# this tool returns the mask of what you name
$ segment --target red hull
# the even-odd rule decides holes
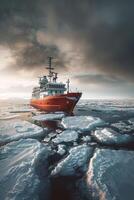
[[[67,113],[71,113],[73,110],[75,106],[79,100],[82,94],[83,93],[69,93],[61,95],[47,96],[42,99],[32,99],[30,103],[31,106],[42,111],[51,112],[62,111]]]

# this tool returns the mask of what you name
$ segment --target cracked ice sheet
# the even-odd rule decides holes
[[[44,129],[36,125],[26,121],[17,120],[19,121],[1,121],[0,126],[0,144],[8,143],[14,141],[18,140],[22,138],[38,138],[36,139],[43,137],[47,131],[47,129]]]
[[[0,198],[3,200],[18,200],[23,199],[27,200],[31,199],[38,200],[41,191],[44,190],[44,193],[47,200],[47,196],[49,191],[49,182],[47,178],[47,167],[48,169],[47,159],[49,155],[49,149],[45,146],[36,140],[34,139],[23,139],[18,141],[12,142],[0,148]],[[43,178],[41,180],[38,174],[38,170],[41,173]]]
[[[63,118],[65,115],[64,113],[55,113],[51,114],[42,114],[32,117],[33,120],[42,121],[54,120],[58,120]]]
[[[89,131],[97,127],[97,126],[101,126],[105,124],[105,122],[99,118],[90,116],[70,116],[72,117],[67,117],[63,118],[61,124],[62,122],[63,127],[67,129],[71,129],[83,131]]]
[[[125,123],[121,121],[116,123],[111,124],[111,126],[117,128],[121,133],[128,133],[134,131],[134,127],[132,123],[128,125],[128,124]],[[131,119],[130,119],[131,120]],[[131,121],[130,122],[131,122]]]
[[[57,135],[57,137],[52,140],[53,142],[59,144],[65,142],[72,142],[77,141],[78,137],[78,133],[76,131],[72,130],[66,130],[61,133]]]
[[[134,143],[134,136],[132,135],[125,134],[121,134],[109,128],[105,128],[103,129],[97,130],[92,134],[93,136],[96,140],[97,141],[105,145],[126,145],[132,143]]]
[[[130,199],[128,200],[133,200],[134,192],[134,161],[134,155],[133,151],[117,150],[103,149],[96,149],[96,150],[93,157],[90,161],[89,170],[88,168],[87,177],[87,186],[89,193],[87,193],[87,197],[92,194],[91,198],[95,199],[106,200],[125,200]]]
[[[84,144],[85,145],[79,145],[81,146],[74,147],[70,149],[69,154],[66,158],[57,164],[57,165],[51,173],[52,176],[78,176],[87,171],[88,163],[91,157],[93,152],[93,148],[88,146]]]

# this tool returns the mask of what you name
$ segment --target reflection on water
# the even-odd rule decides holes
[[[48,120],[41,122],[41,124],[43,127],[47,127],[49,130],[53,130],[54,131],[59,128],[59,121],[57,120],[53,120],[49,121],[51,120]]]

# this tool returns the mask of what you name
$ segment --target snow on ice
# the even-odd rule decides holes
[[[47,129],[43,129],[43,128],[29,122],[25,121],[21,121],[17,120],[19,121],[1,121],[0,126],[0,144],[2,144],[17,140],[21,139],[22,138],[40,138],[44,136],[47,131]]]
[[[104,121],[99,118],[90,116],[73,116],[69,117],[66,117],[62,119],[62,123],[63,127],[67,129],[71,129],[83,131],[89,131],[97,127],[97,126],[101,126],[104,125]]]
[[[49,194],[49,182],[47,176],[47,167],[48,169],[47,159],[49,155],[49,149],[45,146],[36,140],[34,139],[23,139],[18,141],[12,142],[0,148],[0,198],[3,200],[7,199],[18,200],[23,199],[27,200],[31,199],[38,200],[41,193],[45,195],[45,199],[50,199],[48,198]],[[40,176],[41,173],[41,178]]]
[[[90,163],[87,175],[87,186],[89,193],[89,195],[87,192],[87,199],[91,194],[93,199],[108,200],[127,200],[125,199],[133,200],[134,194],[134,155],[133,151],[117,150],[119,151],[106,149],[101,150],[97,148],[93,157],[90,161]]]
[[[56,167],[54,169],[51,174],[53,176],[79,176],[84,173],[87,169],[87,165],[92,155],[93,148],[88,146],[84,144],[85,145],[79,145],[81,146],[74,147],[70,149],[69,154],[65,159],[58,163]]]

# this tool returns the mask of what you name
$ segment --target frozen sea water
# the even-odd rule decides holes
[[[119,133],[115,131],[110,128],[103,128],[105,129],[96,130],[93,134],[93,135],[98,142],[104,145],[128,145],[133,143],[134,145],[134,135],[122,134]]]
[[[90,116],[72,116],[70,117],[66,117],[62,119],[62,126],[63,124],[64,128],[69,129],[71,129],[83,131],[89,131],[93,129],[98,126],[104,125],[104,121],[99,118],[94,117]]]
[[[134,128],[134,124],[129,121],[132,119],[128,120],[128,122],[124,122],[120,121],[112,124],[112,127],[119,131],[121,133],[133,133]]]
[[[62,132],[63,133],[58,134],[56,138],[52,140],[53,142],[58,144],[61,143],[72,142],[77,141],[78,137],[78,133],[74,130],[66,130]]]
[[[41,121],[45,121],[54,120],[62,119],[65,115],[64,113],[55,113],[51,114],[42,114],[32,117],[33,120]]]
[[[0,121],[0,144],[8,143],[10,142],[24,138],[38,138],[38,139],[42,137],[46,134],[48,130],[26,121],[14,120],[16,121]]]
[[[61,155],[64,155],[66,152],[66,146],[62,144],[60,144],[58,145],[58,149],[57,153]]]
[[[39,121],[46,120],[50,122],[54,120],[58,120],[58,128],[48,130],[44,122],[44,133],[41,126],[37,126],[28,122],[24,122],[20,120],[12,119],[8,118],[4,120],[0,120],[0,140],[2,145],[0,152],[0,198],[5,199],[12,199],[16,200],[21,199],[57,200],[83,200],[87,199],[100,200],[133,200],[134,177],[133,176],[134,144],[133,140],[134,134],[134,100],[81,100],[74,111],[74,116],[65,116],[59,117],[62,113],[57,113],[49,115],[42,115]],[[17,109],[5,107],[1,112],[7,113],[8,111]],[[23,110],[24,106],[19,105],[21,110]],[[53,198],[49,198],[49,194],[51,194]],[[72,196],[67,197],[70,193]],[[45,116],[48,118],[41,118]],[[83,184],[80,184],[81,180]]]
[[[82,145],[75,147],[71,149],[70,148],[69,154],[63,161],[59,162],[55,168],[52,172],[51,175],[54,176],[78,176],[85,172],[87,168],[87,165],[89,160],[92,155],[92,147],[88,147],[87,145]]]
[[[122,99],[108,100],[98,100],[94,99],[90,100],[80,100],[77,106],[77,110],[75,112],[76,115],[89,115],[103,119],[105,121],[109,122],[113,122],[121,120],[126,120],[134,117],[134,99],[128,99],[120,100]]]
[[[0,120],[7,120],[17,118],[20,116],[17,114],[3,113],[1,113],[0,116]]]
[[[0,152],[0,199],[3,200],[21,200],[19,199],[29,200],[31,199],[38,200],[42,192],[42,190],[44,190],[44,194],[46,199],[48,199],[49,193],[49,182],[47,176],[47,159],[49,154],[49,150],[39,142],[37,140],[31,139],[21,139],[23,140],[16,141],[6,145],[6,146],[1,147]],[[42,173],[43,177],[43,181],[39,174]],[[41,165],[43,165],[43,168],[41,168]],[[40,172],[37,171],[40,170]]]
[[[87,186],[90,194],[92,195],[92,199],[109,200],[133,200],[134,194],[134,182],[133,184],[134,178],[134,152],[132,151],[118,150],[119,151],[114,150],[104,149],[105,150],[96,149],[96,150],[92,159],[91,160],[87,174]]]

